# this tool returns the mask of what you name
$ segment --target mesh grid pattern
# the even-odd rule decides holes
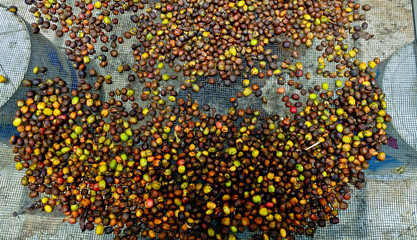
[[[381,79],[382,85],[388,97],[393,100],[390,103],[389,109],[393,116],[400,116],[395,118],[392,123],[397,130],[399,135],[411,146],[415,149],[417,149],[417,112],[412,110],[417,108],[417,100],[415,94],[417,91],[417,82],[409,82],[409,79],[413,79],[415,77],[416,69],[416,59],[414,53],[414,44],[409,44],[397,52],[388,59],[385,64],[386,66],[382,74]],[[395,78],[395,81],[389,81],[387,80]],[[404,73],[400,75],[397,75],[398,72]],[[402,94],[395,94],[399,92]]]
[[[416,122],[416,85],[406,81],[405,74],[415,72],[415,62],[409,54],[391,73],[395,79],[380,71],[381,82],[388,99],[389,113],[393,115],[393,125],[388,130],[391,142],[382,148],[387,154],[387,159],[383,162],[372,160],[366,174],[366,184],[363,190],[354,190],[347,210],[341,212],[339,224],[316,230],[315,239],[417,239],[417,179],[416,174],[417,170],[416,155],[413,148],[417,143],[415,134]],[[12,148],[7,139],[16,132],[12,124],[16,101],[25,95],[24,87],[17,88],[24,77],[29,78],[35,77],[31,71],[34,66],[48,66],[48,77],[58,76],[70,82],[69,86],[76,87],[77,79],[76,73],[64,53],[64,39],[57,38],[51,30],[36,35],[23,31],[17,30],[19,43],[23,44],[29,38],[24,38],[25,34],[30,38],[30,45],[25,45],[31,52],[27,68],[15,69],[13,64],[6,62],[0,53],[0,63],[17,81],[13,87],[0,88],[0,239],[113,239],[113,235],[97,237],[94,232],[81,232],[77,223],[74,227],[66,223],[61,223],[64,216],[60,213],[47,214],[36,209],[31,211],[33,200],[28,198],[29,190],[19,184],[24,172],[17,172],[14,167]],[[377,56],[383,61],[405,44],[413,40],[411,5],[409,0],[388,1],[384,0],[361,0],[362,4],[366,3],[374,8],[367,15],[368,31],[376,36],[368,41],[362,39],[354,43],[362,50],[357,58],[367,62]],[[240,84],[243,78],[239,77],[236,84],[225,88],[218,79],[215,85],[205,84],[197,94],[189,90],[179,93],[178,98],[187,98],[188,93],[200,103],[207,103],[218,112],[224,113],[232,106],[228,99],[245,88]],[[277,113],[285,116],[289,111],[280,100],[282,96],[276,95],[277,81],[275,77],[260,80],[250,79],[252,83],[257,83],[268,100],[267,104],[260,103],[260,99],[253,96],[239,100],[239,107],[250,107],[261,109],[263,113]],[[137,82],[130,84],[126,81],[127,73],[120,74],[115,71],[120,64],[133,63],[130,46],[135,42],[133,38],[118,46],[119,58],[109,60],[109,66],[100,73],[113,75],[114,85],[104,85],[103,92],[106,93],[116,88],[133,87],[138,94],[143,86]],[[34,18],[23,1],[9,0],[1,0],[4,6],[16,5],[28,29]],[[315,72],[316,60],[319,54],[312,48],[307,55],[300,57],[299,61],[303,63],[305,71]],[[121,35],[133,25],[127,14],[119,17],[119,26],[115,27],[114,34]],[[324,79],[315,77],[314,73],[311,80],[301,80],[302,84],[307,87],[322,83]],[[289,56],[289,52],[284,52],[274,47],[274,53],[284,57]],[[240,239],[250,239],[251,233],[238,234]],[[178,90],[180,81],[170,81],[164,84],[172,84]],[[0,13],[4,19],[8,13],[1,9]],[[406,168],[402,174],[398,174],[397,168]],[[164,67],[164,71],[170,75],[171,68]],[[294,91],[294,87],[285,86],[287,91]],[[97,69],[94,60],[90,65]],[[296,239],[310,239],[305,236]],[[74,0],[66,0],[70,5]],[[0,30],[0,40],[4,36]],[[197,79],[197,84],[205,79]],[[331,89],[335,85],[329,82]],[[2,107],[2,101],[8,101]],[[109,96],[103,95],[104,101]],[[400,74],[405,78],[399,79]],[[400,51],[407,51],[408,47]]]
[[[1,44],[0,59],[2,59],[0,66],[0,74],[7,78],[7,84],[0,84],[0,107],[7,102],[7,101],[17,89],[27,69],[31,50],[30,45],[30,40],[28,32],[26,31],[26,27],[22,19],[4,9],[0,9],[1,13],[4,18],[11,19],[8,21],[4,21],[0,22],[0,40]]]

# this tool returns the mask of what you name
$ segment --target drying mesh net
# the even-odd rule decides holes
[[[414,77],[416,72],[413,45],[401,47],[413,40],[411,2],[407,0],[370,0],[359,2],[370,5],[374,8],[367,15],[368,31],[375,36],[367,41],[348,42],[349,46],[356,45],[361,51],[357,59],[367,62],[375,57],[385,60],[378,70],[378,79],[387,95],[388,111],[393,116],[393,121],[388,130],[389,138],[388,145],[382,148],[388,155],[384,163],[371,159],[369,169],[365,171],[367,177],[365,186],[360,190],[354,190],[347,210],[340,212],[340,224],[318,229],[313,239],[417,239],[417,193],[416,178],[417,167],[415,150],[417,145],[416,131],[417,125],[417,89]],[[35,78],[32,69],[36,66],[48,66],[47,78],[58,76],[66,80],[71,89],[77,86],[77,74],[72,68],[64,53],[64,38],[57,38],[51,30],[34,35],[26,30],[35,19],[28,11],[24,1],[2,0],[0,4],[6,6],[14,5],[18,7],[19,18],[0,8],[1,21],[0,26],[0,74],[7,74],[9,81],[0,87],[0,239],[113,239],[113,235],[97,237],[93,232],[81,232],[80,227],[61,223],[64,216],[60,213],[47,214],[33,207],[34,200],[28,198],[29,190],[19,184],[24,172],[15,171],[12,150],[8,140],[17,130],[10,124],[13,120],[16,100],[24,98],[26,88],[18,86],[24,78]],[[207,103],[218,112],[224,113],[232,106],[228,99],[243,89],[241,77],[230,87],[225,87],[219,79],[215,85],[208,85],[202,77],[196,83],[203,82],[203,86],[197,94],[191,91],[179,91],[179,97],[196,99],[199,103]],[[251,79],[251,83],[257,83],[268,100],[267,104],[261,103],[260,98],[253,96],[239,100],[239,107],[250,107],[261,110],[262,115],[277,113],[284,117],[288,112],[288,108],[284,107],[277,92],[277,77],[261,79]],[[114,84],[104,86],[102,92],[103,101],[109,97],[105,94],[117,88],[132,87],[139,93],[143,86],[139,82],[129,83],[127,79],[127,73],[118,74],[117,65],[133,63],[133,58],[130,46],[135,40],[131,39],[118,46],[119,58],[110,60],[108,68],[100,69],[100,74],[109,74],[113,76]],[[305,71],[314,73],[319,53],[312,49],[301,49],[299,61],[304,64]],[[126,14],[119,18],[120,22],[113,33],[120,35],[134,25]],[[303,85],[309,87],[327,81],[333,88],[332,80],[319,78],[314,74],[311,80],[302,80]],[[271,45],[272,50],[283,58],[289,56],[290,51],[284,51],[277,46]],[[250,232],[237,235],[241,239],[250,239]],[[179,90],[179,82],[168,81]],[[285,86],[286,90],[297,92],[293,87]],[[166,67],[162,71],[169,74],[172,70]],[[90,65],[98,69],[94,60]],[[388,57],[400,48],[392,57]],[[305,236],[296,239],[307,239]],[[68,5],[74,1],[67,1]]]

